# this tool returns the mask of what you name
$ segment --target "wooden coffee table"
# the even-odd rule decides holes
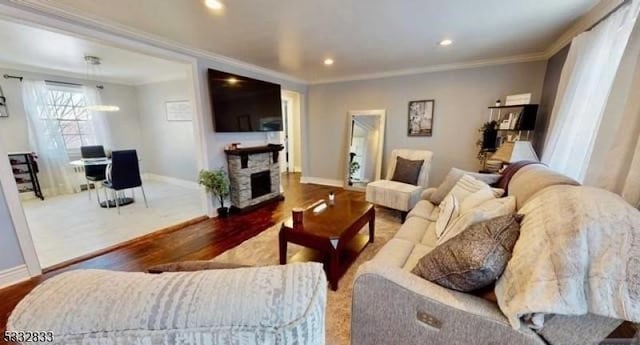
[[[369,242],[373,244],[375,229],[375,210],[372,204],[347,198],[336,197],[332,205],[328,200],[321,200],[306,209],[303,214],[303,224],[294,230],[291,218],[282,224],[279,234],[279,244],[280,264],[287,264],[287,243],[294,243],[306,247],[291,258],[290,262],[302,262],[315,261],[323,263],[331,287],[334,291],[338,289],[338,281]],[[358,233],[368,222],[369,230],[368,235]],[[322,211],[317,208],[323,203],[327,206]]]

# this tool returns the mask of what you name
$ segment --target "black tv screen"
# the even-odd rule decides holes
[[[209,92],[214,122],[214,128],[216,132],[260,132],[279,131],[283,130],[281,91],[280,85],[215,70],[209,68],[208,75]]]

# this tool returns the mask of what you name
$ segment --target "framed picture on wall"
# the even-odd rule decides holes
[[[432,136],[433,125],[434,109],[435,100],[418,100],[416,101],[410,101],[408,108],[408,136]]]
[[[190,103],[187,99],[182,101],[169,101],[165,102],[165,106],[166,110],[167,118],[168,121],[192,121],[192,111]]]

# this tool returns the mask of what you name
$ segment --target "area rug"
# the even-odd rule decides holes
[[[385,209],[376,209],[375,240],[373,244],[369,244],[340,280],[338,291],[328,290],[326,317],[326,343],[330,345],[350,345],[350,329],[352,288],[355,274],[359,266],[373,257],[378,251],[397,231],[401,225],[396,213]],[[280,226],[279,224],[271,228],[216,257],[212,261],[223,262],[229,262],[257,266],[275,265],[279,264],[278,241],[278,234]],[[292,244],[288,244],[288,259],[296,254],[302,247]],[[361,230],[362,234],[368,232],[368,225]]]

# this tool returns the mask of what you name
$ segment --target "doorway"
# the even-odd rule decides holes
[[[283,90],[282,93],[283,130],[281,133],[281,142],[284,146],[283,154],[284,156],[281,162],[281,173],[300,173],[302,160],[301,147],[300,98],[301,96],[298,92]]]
[[[29,50],[29,59],[15,53],[6,57],[30,61],[31,67],[9,69],[1,68],[0,84],[11,101],[6,103],[10,115],[0,128],[2,143],[0,153],[7,161],[7,169],[2,170],[0,186],[7,200],[23,254],[31,275],[39,273],[42,267],[48,270],[108,251],[124,243],[163,229],[205,218],[208,213],[208,203],[197,183],[197,174],[204,161],[200,143],[199,104],[197,97],[195,61],[169,54],[143,53],[138,49],[125,49],[120,45],[56,31],[3,19],[0,27],[32,38],[44,35],[56,35],[59,41],[71,44],[52,45],[43,50]],[[138,185],[121,194],[105,188],[104,178],[89,183],[88,167],[110,165],[116,170],[116,161],[121,163],[119,171],[133,171],[122,158],[128,152],[136,152],[139,177],[145,191]],[[56,53],[55,49],[68,46],[85,48],[65,62],[74,67],[72,72],[48,68],[48,53],[63,59],[68,55]],[[100,69],[89,74],[85,56],[98,51],[104,62]],[[29,141],[28,124],[46,121],[55,131],[35,131],[37,140]],[[59,160],[52,162],[50,152],[37,145],[38,140],[49,144],[55,139]],[[100,159],[84,156],[82,147],[102,147]],[[26,163],[34,157],[36,161],[39,180],[35,184],[31,175],[33,165]],[[32,116],[28,104],[37,109],[47,109],[48,116]],[[27,90],[38,90],[29,94],[44,95],[34,100],[21,97]],[[106,203],[107,194],[111,201],[131,199],[129,205]],[[113,104],[117,110],[110,112],[91,109]],[[53,171],[63,178],[53,177]],[[117,206],[110,209],[101,205]]]

